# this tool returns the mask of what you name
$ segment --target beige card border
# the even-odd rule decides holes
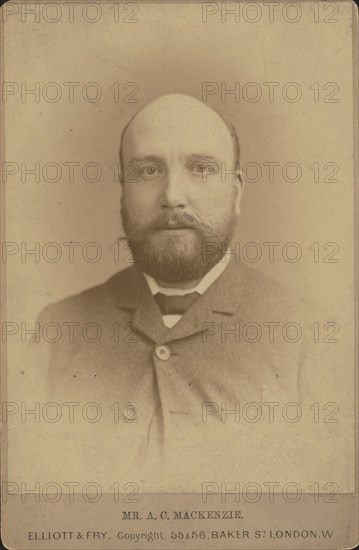
[[[359,154],[358,131],[359,125],[358,84],[358,66],[356,62],[359,56],[358,33],[358,8],[353,0],[336,0],[336,3],[351,3],[353,27],[352,33],[353,55],[353,90],[354,94],[353,109],[355,114],[353,124],[353,135],[355,155],[354,165],[355,197],[354,211],[355,215],[354,235],[355,249],[355,365],[355,377],[356,397],[359,393],[358,350],[359,337],[358,330],[359,325],[358,320],[359,311],[358,302],[358,274],[359,270],[358,251],[359,238],[358,207],[359,192],[358,187],[359,168],[358,164]],[[358,510],[359,443],[358,432],[358,398],[356,398],[355,438],[356,458],[356,469],[355,480],[356,492],[350,495],[340,495],[340,501],[335,518],[338,522],[348,520],[352,522],[349,536],[344,543],[346,548],[353,547],[359,540],[359,526],[356,514]],[[35,517],[40,509],[36,507],[30,510],[28,506],[14,500],[8,507],[1,506],[2,526],[2,534],[6,536],[5,543],[12,545],[13,541],[6,538],[14,533],[9,528],[9,522],[15,522],[14,529],[20,529],[13,514],[19,511],[17,506],[23,506],[22,511],[28,510],[30,516]],[[188,495],[184,493],[163,495],[159,493],[154,494],[144,493],[143,498],[154,500],[156,508],[164,497],[168,502],[167,506],[179,508],[178,499],[196,501],[201,494]],[[7,284],[6,264],[1,262],[0,272],[1,276],[1,322],[5,322],[7,309]],[[6,346],[1,345],[1,399],[3,403],[7,398],[7,363]],[[7,434],[6,425],[2,425],[1,472],[2,481],[6,480],[8,471]],[[6,104],[1,101],[0,112],[1,123],[0,134],[0,151],[1,163],[5,157],[5,120]],[[0,196],[1,202],[1,221],[0,225],[2,241],[6,241],[6,225],[5,221],[6,205],[6,188],[2,182]],[[202,4],[201,0],[134,0],[138,4]],[[3,79],[5,72],[4,49],[4,25],[1,19],[0,24],[0,41],[1,49],[0,56],[1,74]],[[207,543],[183,547],[189,550],[208,547],[213,548],[223,548],[224,543],[219,541],[219,546]],[[324,514],[325,510],[317,503],[310,513]],[[46,0],[35,0],[35,2],[24,2],[11,1],[11,4],[37,3],[46,4]],[[19,547],[16,542],[14,548],[38,548],[37,543]],[[130,545],[131,548],[155,548],[154,543],[144,546]],[[338,540],[326,545],[326,548],[337,548]],[[103,545],[102,548],[126,548],[118,545]],[[174,547],[160,544],[157,548],[181,548],[173,543]],[[290,548],[309,548],[305,546],[290,543]],[[267,548],[288,548],[276,542],[277,546],[271,545]],[[65,548],[85,548],[81,545],[66,545]],[[99,511],[106,513],[108,502],[100,510],[96,510],[97,515]],[[107,0],[95,0],[99,4],[111,3]],[[226,548],[238,548],[238,545],[226,544]],[[268,547],[251,545],[251,548],[260,548],[264,550]],[[308,4],[312,2],[305,0],[299,0],[300,4]],[[116,0],[117,3],[126,4],[126,0]],[[95,545],[88,544],[87,548],[99,548]],[[54,544],[50,548],[59,548],[59,544]],[[283,0],[277,0],[282,4],[287,2]],[[267,513],[264,509],[258,513]],[[327,3],[323,0],[320,0],[319,3]],[[241,0],[236,1],[240,3],[246,3]],[[277,509],[280,514],[281,505]],[[80,5],[87,1],[81,0]],[[2,5],[0,13],[4,10]],[[218,503],[216,508],[221,508]],[[46,510],[41,510],[42,515]],[[226,529],[227,525],[220,528]],[[263,503],[259,503],[261,509]],[[79,511],[81,517],[81,505]],[[214,528],[211,524],[208,528]],[[35,510],[35,514],[30,513]],[[310,505],[307,501],[306,506]],[[312,546],[317,548],[321,546]]]

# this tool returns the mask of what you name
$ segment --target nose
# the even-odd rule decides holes
[[[161,204],[162,208],[184,208],[187,204],[186,194],[185,191],[186,187],[185,182],[185,175],[178,169],[167,172],[166,178],[165,185],[161,199]]]

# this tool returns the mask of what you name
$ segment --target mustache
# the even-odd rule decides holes
[[[149,222],[138,227],[135,230],[140,229],[151,233],[163,229],[178,229],[183,228],[196,230],[202,233],[205,232],[212,232],[210,227],[206,224],[198,217],[192,213],[183,211],[185,212],[164,212]]]
[[[165,212],[167,213],[163,213],[148,224],[155,230],[160,229],[183,228],[197,228],[201,224],[200,220],[196,218],[193,214],[186,212],[173,212],[169,213]]]

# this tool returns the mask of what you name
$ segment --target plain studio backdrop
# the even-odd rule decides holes
[[[109,4],[98,2],[102,15],[97,22],[87,22],[76,7],[74,21],[69,23],[69,8],[62,4],[59,21],[50,23],[41,13],[39,23],[34,16],[19,13],[9,16],[4,26],[4,79],[8,84],[5,104],[5,160],[16,174],[8,175],[6,183],[6,240],[9,244],[6,268],[8,320],[32,326],[41,310],[48,304],[98,284],[130,265],[124,242],[119,248],[118,259],[111,248],[122,233],[120,214],[121,185],[115,177],[121,131],[130,118],[148,102],[165,93],[188,94],[206,102],[233,123],[238,133],[246,181],[236,239],[251,260],[260,250],[262,257],[251,265],[271,275],[308,298],[321,301],[329,309],[327,320],[340,320],[348,358],[347,389],[352,392],[354,243],[353,106],[351,3],[339,3],[339,13],[324,22],[329,13],[310,9],[308,3],[300,3],[301,13],[297,23],[295,11],[282,12],[282,4],[275,9],[273,22],[269,20],[268,7],[260,3],[262,15],[255,23],[256,12],[240,12],[239,22],[233,15],[221,20],[221,4],[212,4],[204,18],[202,3],[130,4],[125,14],[120,3],[118,15]],[[82,169],[89,162],[101,166],[102,175],[97,183],[84,180]],[[91,241],[99,244],[103,255],[98,262],[83,261],[82,250],[93,256],[95,248],[85,248]],[[30,254],[21,260],[20,247],[31,249],[40,246],[39,262]],[[16,359],[19,336],[10,340],[9,361]],[[274,261],[268,261],[268,246],[262,243],[276,243]],[[39,162],[40,182],[24,170],[33,168]],[[68,242],[76,242],[73,262],[68,261]],[[53,258],[58,250],[63,254],[57,262],[45,261],[43,251]],[[73,182],[69,181],[69,163],[76,163]],[[284,260],[282,250],[291,259],[301,250],[298,262]],[[87,11],[87,19],[96,19],[96,8]],[[94,172],[88,164],[88,179],[94,179]],[[46,18],[54,18],[56,13],[49,8]],[[297,243],[298,247],[285,248],[288,243]],[[56,183],[56,172],[60,166],[60,177]]]
[[[22,263],[20,252],[7,258],[8,311],[13,318],[35,319],[44,305],[100,283],[117,271],[128,266],[128,250],[121,243],[118,260],[110,248],[122,234],[119,204],[121,185],[114,180],[121,132],[128,120],[149,101],[165,93],[184,93],[202,100],[202,90],[207,89],[207,103],[233,123],[238,133],[246,181],[236,239],[241,245],[241,258],[254,259],[262,251],[262,258],[252,264],[307,296],[333,302],[333,314],[352,304],[353,258],[353,113],[351,19],[351,3],[340,4],[340,19],[348,24],[314,22],[315,13],[302,3],[302,17],[296,24],[284,21],[280,7],[274,14],[274,22],[269,22],[268,9],[261,4],[262,18],[254,24],[230,15],[221,23],[221,12],[205,17],[201,3],[141,4],[125,12],[129,21],[124,22],[120,4],[119,22],[113,22],[117,14],[105,3],[99,3],[102,17],[95,23],[85,22],[80,10],[74,12],[74,23],[69,23],[68,7],[62,6],[62,18],[56,23],[45,22],[44,17],[55,18],[56,12],[48,10],[36,24],[32,15],[10,15],[5,26],[5,81],[18,84],[19,91],[7,97],[5,105],[6,139],[6,162],[18,163],[19,171],[6,179],[6,240],[32,250],[40,242],[40,262],[30,253]],[[283,259],[282,248],[291,241],[300,244],[302,258],[292,263]],[[87,182],[82,175],[83,166],[92,162],[99,164],[103,174],[98,182]],[[88,242],[96,242],[102,247],[102,257],[98,262],[83,261],[82,250],[92,259],[96,254],[95,248],[83,248]],[[277,242],[273,264],[268,261],[268,248],[263,242]],[[34,168],[35,162],[40,164],[40,183],[24,170]],[[39,103],[30,92],[21,100],[21,89],[34,90],[37,84],[40,94]],[[69,262],[68,241],[81,243],[75,249],[73,263]],[[74,170],[74,182],[69,182],[70,162],[80,163]],[[283,252],[294,259],[298,249],[289,247]],[[42,257],[54,258],[61,250],[60,261],[52,263]],[[95,168],[88,167],[88,179],[95,179]],[[97,11],[87,10],[87,18],[95,19]],[[69,101],[71,85],[63,83],[73,83],[74,102]],[[86,101],[83,96],[93,99],[98,95],[102,97],[96,102]],[[257,13],[248,11],[246,19],[254,19]],[[323,263],[326,256],[339,262]],[[56,163],[61,168],[46,167],[47,163]],[[61,248],[45,247],[53,241]],[[295,12],[288,11],[287,18],[295,18]],[[335,247],[323,248],[329,242],[336,243]],[[236,88],[238,95],[226,93]],[[313,261],[319,249],[319,262]]]

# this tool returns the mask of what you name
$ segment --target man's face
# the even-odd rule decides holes
[[[121,204],[123,225],[136,261],[143,270],[161,282],[189,282],[202,278],[222,257],[233,233],[236,216],[236,198],[238,203],[238,182],[233,173],[225,174],[224,170],[233,171],[235,162],[232,137],[224,122],[217,114],[202,103],[186,96],[174,96],[162,97],[150,104],[137,115],[125,133],[122,145],[122,156],[124,168],[123,194]]]

